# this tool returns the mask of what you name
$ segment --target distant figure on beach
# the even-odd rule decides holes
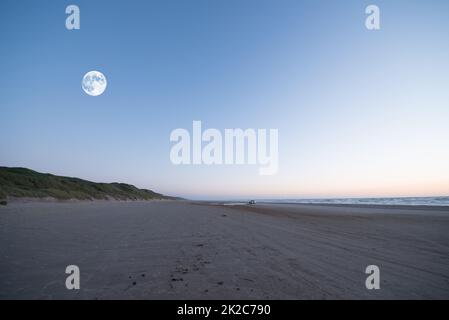
[[[256,201],[255,200],[251,200],[247,203],[250,205],[252,205],[256,204]]]

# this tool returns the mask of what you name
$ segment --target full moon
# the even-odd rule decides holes
[[[83,89],[88,95],[95,96],[101,95],[105,90],[107,85],[107,81],[106,78],[101,72],[97,71],[90,71],[84,75],[82,82],[82,87]]]

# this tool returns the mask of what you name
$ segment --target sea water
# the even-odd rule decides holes
[[[401,205],[424,206],[449,206],[449,196],[441,196],[437,197],[396,197],[374,198],[333,198],[311,199],[268,199],[258,200],[258,202],[283,203],[317,204],[352,204],[375,205]]]

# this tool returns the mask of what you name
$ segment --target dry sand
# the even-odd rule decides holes
[[[289,205],[226,206],[173,201],[146,202],[14,203],[0,209],[0,299],[9,299],[261,299],[434,299],[449,299],[449,208],[408,208]],[[65,287],[65,267],[72,264],[79,265],[81,272],[81,289],[68,291]],[[367,290],[365,286],[365,267],[371,264],[379,265],[381,272],[381,290]]]

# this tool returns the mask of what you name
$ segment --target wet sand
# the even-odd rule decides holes
[[[228,206],[176,201],[132,202],[104,202],[55,203],[45,202],[13,203],[0,207],[0,299],[449,299],[449,208],[372,207],[271,204],[258,204],[254,206]],[[381,290],[366,290],[365,285],[365,267],[372,264],[380,267]],[[81,290],[69,290],[65,289],[66,265],[78,265],[81,272]]]

